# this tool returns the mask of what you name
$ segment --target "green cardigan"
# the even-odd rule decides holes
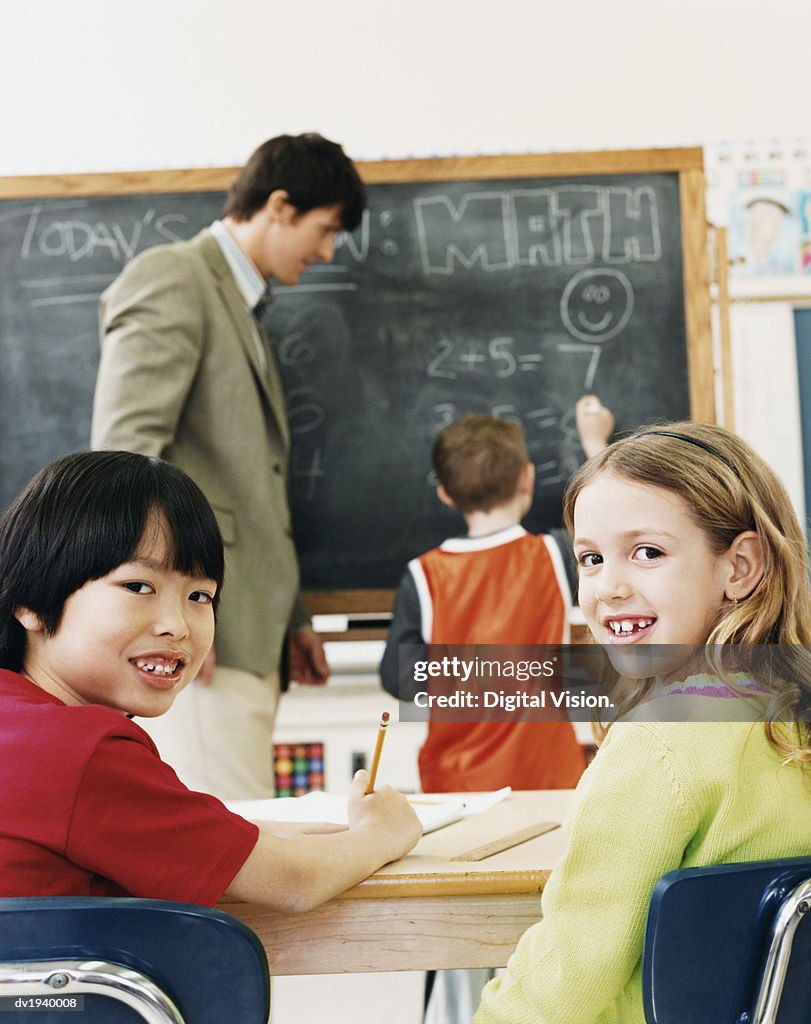
[[[645,920],[654,883],[667,872],[678,868],[806,855],[811,852],[811,775],[793,764],[786,764],[767,740],[762,722],[726,721],[732,701],[716,697],[689,697],[690,721],[623,721],[614,725],[577,788],[568,823],[568,842],[562,861],[549,879],[541,900],[542,919],[523,935],[503,974],[487,986],[473,1024],[643,1024],[641,961]],[[672,717],[673,702],[689,698],[665,697],[660,717]],[[711,682],[700,676],[687,681]]]

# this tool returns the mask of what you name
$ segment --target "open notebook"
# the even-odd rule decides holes
[[[250,820],[269,820],[302,822],[321,821],[347,824],[347,795],[324,792],[311,792],[302,796],[250,801],[227,801],[229,809]],[[452,823],[462,818],[465,812],[465,805],[461,798],[452,798],[435,795],[419,794],[409,798],[422,824],[423,834]]]

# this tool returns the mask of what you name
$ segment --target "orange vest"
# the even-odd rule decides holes
[[[409,563],[420,601],[423,639],[429,644],[530,644],[553,645],[568,642],[569,589],[560,553],[552,538],[529,534],[519,525],[485,537],[451,539]],[[490,790],[509,785],[515,789],[574,788],[586,764],[571,723],[560,713],[561,721],[429,722],[427,738],[419,754],[420,781],[425,792]]]

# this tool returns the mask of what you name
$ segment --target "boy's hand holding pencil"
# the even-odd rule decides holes
[[[365,770],[359,770],[354,777],[348,800],[348,817],[350,830],[358,828],[368,829],[370,842],[380,845],[381,853],[389,861],[396,860],[410,851],[422,835],[422,825],[406,797],[386,784],[367,795],[366,790],[370,774]]]
[[[406,798],[388,785],[375,790],[375,782],[387,726],[389,721],[389,713],[383,712],[370,770],[359,770],[354,777],[348,801],[348,819],[350,828],[374,828],[374,841],[380,842],[388,852],[388,860],[395,860],[403,856],[412,849],[422,834],[422,827],[419,819]]]

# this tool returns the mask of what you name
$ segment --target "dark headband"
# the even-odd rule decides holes
[[[734,464],[724,455],[711,445],[699,439],[675,432],[664,430],[650,430],[637,435],[642,436],[656,435],[674,438],[693,445],[704,450],[719,459],[733,471],[740,481],[741,478],[740,473]]]

